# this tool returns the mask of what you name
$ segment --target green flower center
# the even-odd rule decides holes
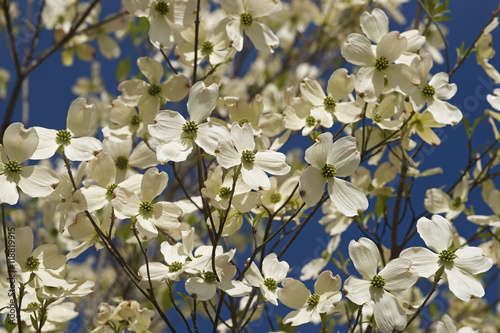
[[[210,41],[204,41],[201,47],[201,53],[203,56],[207,56],[211,55],[214,49],[214,43]]]
[[[249,26],[253,23],[253,19],[251,15],[247,13],[241,13],[240,16],[240,21],[242,25]]]
[[[128,158],[124,156],[118,156],[115,161],[115,166],[120,170],[126,170],[128,166]]]
[[[151,213],[152,211],[153,213],[154,207],[152,203],[148,201],[144,201],[143,203],[142,201],[139,207],[139,212],[142,214],[147,213]]]
[[[183,264],[180,262],[176,261],[172,263],[169,267],[169,272],[171,273],[179,271],[181,269],[182,269]]]
[[[197,133],[198,129],[198,125],[196,122],[192,121],[186,121],[182,127],[183,132],[186,133]]]
[[[255,160],[255,154],[252,152],[248,150],[246,150],[242,152],[241,157],[242,162],[253,163]]]
[[[41,304],[37,302],[30,302],[27,306],[28,309],[31,308],[39,307]]]
[[[66,130],[59,130],[56,135],[56,143],[60,145],[69,145],[71,141],[72,135],[70,131]]]
[[[462,201],[461,197],[457,197],[452,201],[452,205],[454,208],[458,208],[462,203]]]
[[[314,294],[310,296],[307,301],[308,306],[312,308],[316,307],[319,303],[320,297],[318,294]]]
[[[241,118],[238,122],[239,126],[242,127],[244,127],[242,126],[246,123],[250,123],[250,121],[246,118]]]
[[[148,94],[152,96],[156,96],[156,95],[160,94],[161,90],[160,86],[159,86],[155,84],[151,84],[148,89]]]
[[[114,193],[114,188],[115,190],[118,186],[119,185],[114,183],[109,185],[108,185],[106,189],[106,196],[111,197],[112,197]]]
[[[277,281],[272,278],[266,278],[264,281],[264,285],[269,291],[274,292],[276,291],[277,287]]]
[[[431,97],[435,94],[435,88],[431,85],[427,85],[422,89],[422,93],[424,96]]]
[[[382,120],[382,116],[378,113],[376,111],[373,115],[373,118],[375,122],[380,122]]]
[[[306,120],[305,121],[307,127],[312,127],[316,125],[316,119],[312,116],[307,116]]]
[[[8,161],[4,164],[5,168],[5,172],[9,175],[16,175],[20,174],[22,170],[22,166],[19,162],[14,160],[9,160],[11,161]]]
[[[155,7],[156,12],[160,14],[160,15],[164,15],[168,14],[169,10],[169,8],[168,4],[162,1],[156,4]]]
[[[386,70],[389,66],[389,62],[387,58],[385,57],[380,57],[376,59],[375,63],[375,67],[378,71],[382,71]]]
[[[39,267],[40,263],[39,259],[32,256],[30,256],[26,261],[26,265],[31,272],[37,271]]]
[[[141,121],[142,121],[139,115],[133,115],[130,119],[129,123],[132,127],[136,127],[140,125]]]
[[[384,278],[382,276],[378,275],[377,275],[373,277],[371,281],[371,285],[372,287],[380,289],[384,287],[386,283]]]
[[[334,98],[330,96],[328,96],[324,98],[324,102],[323,103],[325,108],[329,111],[333,111],[335,109],[336,103]]]
[[[220,187],[219,195],[221,198],[226,199],[230,197],[231,193],[231,188],[227,187],[222,187],[221,189]]]
[[[271,195],[271,202],[275,204],[279,202],[280,202],[282,197],[280,193],[275,193]]]
[[[455,251],[449,250],[443,250],[439,255],[439,259],[442,261],[449,263],[453,263],[454,259],[457,258],[457,257],[454,252]]]
[[[331,164],[325,164],[322,169],[322,174],[321,172],[322,177],[326,179],[330,179],[334,177],[336,174],[336,168]]]
[[[208,271],[207,271],[203,273],[203,279],[206,281],[204,282],[211,283],[216,282],[217,279],[215,273]]]

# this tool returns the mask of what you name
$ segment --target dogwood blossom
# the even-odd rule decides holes
[[[253,130],[247,122],[241,126],[237,123],[233,123],[231,130],[231,142],[227,140],[220,141],[216,153],[218,163],[225,168],[230,168],[234,166],[241,165],[241,170],[243,181],[254,190],[266,190],[270,188],[270,182],[268,177],[265,172],[275,175],[284,175],[288,173],[291,167],[285,163],[286,156],[281,153],[269,150],[263,151],[253,152],[255,148],[255,142],[253,138]]]
[[[258,51],[269,53],[274,53],[273,49],[279,47],[279,40],[269,27],[260,22],[255,19],[273,14],[281,10],[282,4],[280,0],[221,0],[222,9],[227,13],[231,20],[226,26],[226,30],[230,40],[233,42],[233,46],[237,51],[241,51],[243,47],[243,32],[244,30]]]
[[[302,198],[308,206],[313,206],[319,201],[322,195],[322,190],[328,182],[328,193],[331,199],[340,213],[347,216],[354,216],[368,208],[368,201],[365,195],[354,185],[337,177],[346,177],[352,175],[355,171],[359,164],[360,158],[359,153],[356,148],[356,140],[352,137],[344,137],[338,140],[334,143],[332,134],[327,132],[319,135],[314,145],[307,149],[305,155],[305,160],[310,164],[302,173],[300,177],[299,190]]]
[[[438,215],[433,215],[431,220],[425,217],[420,218],[417,222],[417,230],[420,236],[429,248],[436,252],[433,252],[425,248],[419,247],[414,247],[403,250],[400,256],[411,260],[414,269],[418,272],[419,276],[426,278],[437,274],[441,269],[448,282],[449,287],[456,297],[467,302],[473,297],[482,297],[484,294],[484,290],[481,284],[473,275],[485,272],[491,268],[492,264],[492,259],[485,257],[481,248],[471,246],[467,246],[457,249],[450,247],[452,239],[452,224],[444,218]]]
[[[284,261],[279,261],[275,253],[269,253],[264,259],[262,265],[262,275],[253,260],[249,268],[245,275],[245,280],[249,285],[260,288],[260,290],[265,300],[269,301],[276,306],[278,306],[278,293],[279,289],[278,284],[282,282],[285,279],[289,269],[288,263]]]
[[[316,322],[320,322],[320,314],[333,312],[335,305],[342,299],[342,293],[340,292],[341,284],[341,280],[339,275],[334,276],[331,271],[324,271],[318,277],[314,285],[314,294],[312,294],[302,282],[289,278],[282,281],[283,288],[278,290],[278,298],[288,307],[298,309],[287,314],[283,320],[283,324],[289,324],[293,326],[301,325],[310,321]]]
[[[352,240],[349,244],[349,255],[356,269],[365,279],[361,279],[351,276],[344,282],[344,292],[347,298],[356,304],[361,305],[368,303],[374,302],[374,316],[378,329],[385,333],[393,332],[393,329],[403,330],[407,323],[407,316],[405,311],[396,297],[388,291],[401,291],[409,288],[414,285],[418,278],[417,270],[413,270],[411,261],[403,258],[397,258],[389,261],[381,271],[377,272],[380,261],[380,256],[377,247],[373,241],[363,237],[356,241]]]
[[[21,123],[13,123],[6,128],[3,139],[4,145],[0,145],[0,203],[6,203],[14,206],[18,201],[19,197],[17,186],[27,195],[33,197],[44,197],[49,195],[54,192],[60,182],[56,174],[51,170],[43,166],[22,166],[22,163],[33,156],[40,142],[36,130],[33,128],[26,130]]]

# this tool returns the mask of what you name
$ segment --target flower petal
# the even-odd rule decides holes
[[[299,192],[301,196],[304,201],[309,207],[313,206],[321,199],[326,182],[325,178],[322,177],[320,169],[312,165],[307,167],[302,173],[300,177],[299,184]]]
[[[341,47],[341,53],[344,58],[349,62],[355,65],[372,67],[375,63],[375,55],[372,49],[372,45],[368,39],[362,35],[355,33],[348,35],[346,40]]]
[[[32,166],[28,166],[22,168],[21,176],[18,184],[23,192],[31,197],[45,197],[53,193],[60,181],[55,172],[48,168],[43,166],[37,165]]]
[[[365,211],[368,207],[368,201],[365,194],[356,186],[349,182],[336,177],[328,182],[328,192],[331,199],[338,210],[342,214],[349,217],[358,215],[361,212]]]
[[[257,50],[262,52],[269,53],[274,53],[274,49],[279,46],[279,39],[273,32],[270,28],[262,23],[254,20],[250,26],[246,26],[245,29],[246,33],[254,45]]]
[[[387,292],[383,291],[379,298],[375,298],[374,314],[377,327],[380,330],[384,333],[391,333],[395,330],[402,331],[406,327],[407,321],[407,316],[406,312],[399,302],[397,298],[391,294]]]
[[[438,215],[433,215],[431,220],[425,217],[420,218],[417,222],[417,230],[420,236],[424,241],[429,248],[439,253],[449,247],[452,237],[451,223],[444,218]]]
[[[399,31],[392,31],[382,37],[376,48],[376,57],[386,57],[389,63],[390,64],[396,61],[407,48],[407,41],[406,37],[400,35]]]
[[[454,260],[454,265],[459,268],[473,275],[485,272],[489,270],[492,266],[494,260],[485,257],[483,249],[476,247],[467,246],[459,249],[455,252],[456,257]]]
[[[410,260],[403,258],[397,258],[388,262],[387,264],[379,273],[380,276],[384,277],[386,283],[384,288],[391,291],[402,291],[411,288],[416,282],[418,278],[418,272],[412,269],[412,263]]]
[[[25,129],[22,123],[17,122],[9,125],[5,131],[3,138],[4,150],[10,160],[14,160],[21,163],[32,157],[36,150],[39,143],[39,137],[35,128]]]
[[[405,258],[410,260],[412,264],[412,269],[416,270],[421,278],[422,277],[427,278],[434,275],[438,270],[441,267],[438,262],[439,259],[437,254],[425,248],[419,247],[412,247],[402,251],[399,258]]]
[[[380,255],[378,250],[374,242],[367,238],[361,237],[358,242],[351,240],[348,247],[349,255],[357,271],[364,277],[370,279],[377,275],[377,269],[379,262]]]
[[[371,13],[365,11],[361,16],[360,20],[360,24],[364,34],[372,41],[375,43],[379,43],[383,36],[385,36],[389,31],[389,23],[387,15],[379,8],[375,8]]]
[[[367,280],[358,279],[351,276],[344,282],[344,293],[346,297],[354,303],[358,305],[362,305],[371,301],[371,295],[370,290],[371,282]]]
[[[190,120],[198,124],[207,119],[211,113],[215,109],[218,99],[218,86],[214,83],[207,87],[203,81],[199,81],[190,88],[189,97],[187,105],[188,112],[190,116]]]
[[[469,273],[455,266],[452,266],[451,269],[445,269],[446,274],[450,290],[454,293],[456,297],[464,301],[470,301],[472,297],[479,298],[483,297],[485,293],[484,289],[479,281],[473,276]]]
[[[287,278],[282,281],[283,288],[277,291],[280,301],[288,307],[296,309],[299,309],[305,305],[311,293],[303,283],[297,280],[291,278]]]

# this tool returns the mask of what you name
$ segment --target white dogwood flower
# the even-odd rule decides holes
[[[270,182],[266,172],[275,175],[286,175],[290,170],[290,166],[287,165],[285,155],[281,153],[269,150],[254,152],[255,144],[252,127],[247,122],[241,126],[237,123],[233,123],[231,130],[231,141],[226,140],[220,141],[216,153],[217,160],[222,167],[226,168],[230,168],[234,166],[241,165],[241,170],[243,181],[254,190],[266,190],[270,188]]]
[[[407,321],[407,315],[404,309],[396,297],[389,292],[406,290],[414,285],[418,278],[417,271],[412,269],[412,263],[409,259],[397,258],[389,261],[383,269],[378,272],[378,268],[380,261],[380,257],[379,252],[375,243],[369,239],[363,237],[357,242],[353,240],[349,243],[349,255],[356,269],[363,277],[363,279],[356,278],[351,276],[344,282],[344,292],[347,298],[358,305],[362,305],[366,303],[374,302],[374,316],[378,329],[385,333],[392,333],[393,329],[402,330],[406,327]]]
[[[269,253],[264,259],[262,265],[262,275],[253,260],[249,268],[245,275],[245,280],[249,285],[260,288],[260,290],[265,300],[269,301],[276,306],[278,306],[278,296],[277,294],[279,289],[278,284],[282,282],[285,279],[289,269],[288,263],[284,261],[279,261],[275,253]]]
[[[27,195],[31,197],[45,197],[53,193],[60,181],[55,172],[46,167],[37,165],[31,166],[23,166],[22,163],[33,156],[39,144],[39,138],[34,128],[27,129],[20,123],[14,123],[8,126],[4,134],[3,140],[4,146],[0,145],[0,203],[4,203],[14,205],[18,202],[19,197],[17,186]]]
[[[218,98],[218,86],[214,83],[207,88],[203,81],[198,81],[190,90],[187,105],[190,120],[186,120],[179,112],[168,110],[163,110],[157,113],[153,124],[148,126],[148,130],[152,137],[158,140],[160,143],[156,148],[157,159],[164,164],[169,161],[180,162],[185,161],[193,149],[193,141],[206,152],[213,155],[218,141],[229,137],[229,133],[225,127],[215,122],[205,122],[216,106]]]
[[[242,51],[244,38],[243,32],[244,30],[258,51],[269,53],[273,53],[275,48],[279,47],[279,39],[272,31],[269,27],[260,22],[255,19],[273,14],[281,10],[282,4],[280,0],[221,0],[221,7],[228,15],[232,20],[227,24],[226,29],[229,38],[233,43],[233,47],[238,51]]]
[[[70,161],[85,161],[92,160],[102,149],[102,143],[97,138],[92,137],[96,119],[96,109],[95,104],[88,104],[84,98],[78,98],[73,101],[68,110],[67,119],[67,129],[59,130],[48,129],[41,127],[33,127],[36,131],[40,139],[36,151],[30,159],[47,159],[53,156],[56,152],[63,153]]]
[[[323,193],[324,186],[328,183],[328,192],[331,199],[340,213],[346,216],[355,216],[361,211],[365,211],[368,207],[368,201],[366,197],[356,186],[351,183],[339,178],[340,177],[347,177],[353,174],[356,170],[360,161],[360,155],[356,148],[356,140],[352,137],[344,137],[338,140],[334,143],[332,134],[328,132],[319,135],[314,145],[308,148],[305,153],[305,159],[310,165],[301,173],[299,184],[299,190],[302,198],[308,206],[313,206],[319,201]]]
[[[336,305],[342,298],[342,294],[340,290],[341,286],[341,280],[338,274],[335,277],[331,271],[324,271],[318,277],[314,285],[314,294],[312,294],[302,282],[287,277],[282,283],[283,288],[278,291],[278,296],[282,303],[291,308],[298,309],[291,312],[283,319],[283,323],[295,326],[301,325],[311,321],[316,323],[320,321],[320,314],[333,312]]]
[[[414,247],[403,250],[400,256],[411,260],[414,268],[421,277],[427,278],[437,274],[441,269],[443,275],[447,279],[450,290],[454,293],[456,297],[464,301],[469,301],[473,297],[482,297],[484,294],[484,290],[481,284],[473,275],[485,272],[491,268],[493,263],[492,259],[485,257],[482,249],[478,247],[467,246],[457,249],[451,248],[452,236],[452,226],[450,222],[444,218],[438,215],[433,215],[431,220],[425,217],[420,218],[417,222],[417,231],[427,246],[436,252],[420,247]]]

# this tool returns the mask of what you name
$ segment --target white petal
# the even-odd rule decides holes
[[[155,15],[150,22],[149,33],[149,37],[152,44],[157,48],[164,48],[171,49],[174,44],[174,40],[171,28],[165,16],[161,15]]]
[[[471,247],[467,246],[459,249],[455,252],[456,257],[454,260],[454,265],[459,268],[473,275],[485,272],[489,270],[492,267],[493,261],[491,258],[485,258],[483,249],[476,247]]]
[[[252,262],[250,266],[250,267],[245,274],[245,279],[247,283],[253,286],[258,287],[264,282],[264,279],[261,274],[259,270],[254,262]]]
[[[283,324],[288,325],[294,326],[298,326],[307,323],[311,320],[312,315],[315,308],[310,309],[307,307],[305,307],[298,310],[289,312],[283,320]]]
[[[158,172],[158,168],[149,168],[144,174],[141,185],[141,189],[142,197],[144,201],[151,201],[157,196],[161,194],[166,187],[168,182],[168,174],[164,172]]]
[[[386,282],[384,288],[391,291],[401,291],[406,290],[412,287],[416,282],[418,278],[418,272],[412,269],[412,263],[410,260],[403,258],[397,258],[388,262],[387,264],[378,274],[384,278]]]
[[[323,272],[318,276],[317,280],[314,285],[315,294],[321,295],[341,290],[342,285],[341,279],[339,275],[335,275],[330,271],[328,270]]]
[[[119,187],[114,190],[115,196],[112,202],[113,207],[124,216],[129,217],[136,216],[139,212],[139,207],[141,203],[140,199],[139,199],[135,193],[124,188]]]
[[[374,314],[377,327],[380,330],[384,333],[392,333],[394,329],[401,331],[406,327],[407,321],[407,316],[406,312],[401,305],[396,297],[387,292],[383,291],[379,298],[375,299]]]
[[[355,87],[356,91],[359,95],[363,99],[368,102],[372,102],[376,101],[377,97],[381,94],[384,86],[384,74],[376,70],[375,67],[363,67],[358,70],[357,75],[355,79]]]
[[[271,253],[265,257],[263,261],[263,265],[262,270],[265,278],[273,278],[278,283],[282,281],[286,276],[289,269],[288,263],[284,261],[279,261],[275,253]]]
[[[191,153],[193,148],[192,143],[188,140],[171,140],[162,143],[156,147],[156,156],[157,160],[163,164],[167,164],[169,161],[178,162],[182,162],[186,160]]]
[[[228,141],[230,137],[230,134],[226,127],[214,122],[210,122],[199,125],[198,132],[196,136],[195,141],[203,150],[209,154],[214,155],[219,141],[222,140]]]
[[[371,295],[370,291],[371,283],[369,280],[364,280],[352,277],[347,277],[347,279],[344,283],[344,293],[347,298],[353,302],[358,305],[362,305],[371,301]]]
[[[317,138],[315,143],[305,151],[305,160],[310,164],[318,168],[322,168],[327,162],[327,157],[333,146],[333,135],[328,132],[321,134]]]
[[[105,187],[115,181],[116,171],[115,163],[112,158],[108,154],[104,153],[100,153],[92,159],[88,166],[88,171],[93,180],[102,187]]]
[[[91,160],[98,154],[102,151],[103,147],[101,141],[95,138],[91,137],[83,137],[81,138],[72,138],[70,144],[64,148],[64,152],[68,159],[72,161],[86,161]]]
[[[429,248],[432,249],[438,253],[448,248],[450,244],[452,236],[451,223],[442,217],[438,215],[433,215],[431,220],[425,217],[420,218],[417,222],[417,230],[420,236],[424,241]]]
[[[247,11],[253,18],[259,18],[257,17],[267,16],[277,12],[281,11],[282,7],[281,1],[271,0],[253,0],[248,2]]]
[[[301,81],[300,86],[300,90],[302,97],[314,105],[323,105],[326,96],[321,86],[316,79],[310,77],[306,77]]]
[[[190,120],[198,124],[207,119],[213,110],[214,110],[218,100],[218,86],[214,83],[207,87],[203,81],[199,81],[190,88],[189,97],[187,105],[188,112],[190,116]]]
[[[407,41],[405,37],[400,35],[400,33],[396,31],[392,31],[382,37],[376,48],[376,57],[386,57],[390,64],[396,61],[407,48]]]
[[[157,61],[149,57],[141,57],[137,59],[137,64],[140,70],[148,80],[152,84],[159,84],[164,71],[163,66]]]
[[[246,26],[245,29],[246,33],[254,45],[257,50],[262,52],[269,53],[273,53],[275,48],[279,47],[279,39],[273,32],[270,28],[262,23],[254,20],[250,26]]]
[[[56,130],[48,129],[40,127],[33,127],[36,131],[38,135],[39,139],[38,146],[34,153],[31,157],[31,159],[45,159],[49,158],[53,156],[57,150],[59,146],[56,142],[56,138],[57,132]]]
[[[457,90],[456,84],[449,84],[449,77],[447,73],[440,72],[434,75],[430,81],[429,80],[429,84],[435,88],[435,95],[434,95],[437,99],[444,100],[448,100],[452,98],[456,94]]]
[[[355,65],[364,66],[374,66],[375,62],[375,56],[372,49],[372,45],[369,40],[365,37],[359,34],[353,33],[348,36],[346,40],[341,47],[341,53],[344,58],[349,62]]]
[[[287,278],[282,281],[283,288],[277,291],[280,301],[288,307],[296,309],[299,309],[306,304],[307,300],[311,294],[305,285],[301,282],[297,280],[291,278]]]
[[[282,153],[272,151],[268,150],[269,151],[260,151],[255,154],[255,158],[254,165],[255,165],[266,172],[275,175],[283,175],[287,174],[290,170],[290,166],[287,165],[286,160],[286,156]]]
[[[241,155],[237,152],[229,141],[222,141],[218,143],[218,147],[215,152],[217,160],[220,165],[225,168],[230,168],[236,165],[241,164]]]
[[[229,296],[236,297],[240,297],[248,295],[251,291],[253,289],[249,286],[245,285],[242,281],[232,280],[230,281],[225,281],[217,282],[217,286],[221,289],[225,291]]]
[[[185,118],[179,113],[174,111],[166,110],[162,110],[157,113],[153,125],[148,125],[148,130],[150,134],[161,142],[180,138],[183,132],[182,127],[186,122]]]
[[[249,123],[246,123],[242,126],[235,122],[231,128],[231,137],[235,145],[235,146],[239,153],[246,150],[253,151],[255,148],[255,143],[253,135],[253,130]]]
[[[237,51],[241,51],[243,48],[244,39],[243,37],[241,25],[239,20],[234,20],[229,22],[226,26],[226,31],[231,44]],[[242,0],[236,0],[239,2]]]
[[[221,0],[221,6],[224,11],[230,16],[239,18],[239,15],[245,11],[243,5],[242,0]]]
[[[169,271],[169,267],[161,263],[157,262],[149,262],[148,267],[144,265],[140,267],[138,272],[143,281],[147,282],[149,277],[151,281],[154,286],[159,286],[165,276]],[[149,276],[148,275],[148,268],[149,270]]]
[[[419,247],[412,247],[402,251],[399,257],[409,259],[412,263],[412,269],[416,270],[420,277],[427,278],[434,275],[438,270],[440,266],[438,262],[439,259],[437,254],[425,248]]]
[[[335,142],[333,144],[330,151],[328,152],[327,163],[335,166],[336,170],[336,176],[341,177],[346,177],[352,175],[356,170],[359,165],[360,161],[360,154],[357,150],[356,145],[356,139],[351,136],[347,136],[339,139]]]
[[[9,125],[4,133],[3,140],[4,150],[10,160],[14,160],[21,163],[30,158],[34,153],[39,143],[39,137],[35,129],[36,128],[25,129],[22,123],[17,122]]]
[[[152,220],[153,219],[145,219],[143,216],[139,215],[137,217],[137,224],[136,224],[138,231],[139,229],[140,234],[148,238],[156,238],[158,235],[158,231],[155,225]]]
[[[168,101],[177,102],[183,99],[188,95],[190,87],[191,87],[189,78],[184,75],[180,74],[176,74],[171,76],[164,82],[159,85],[161,90],[160,96],[168,100]]]
[[[470,301],[472,297],[479,298],[483,297],[485,293],[484,289],[481,284],[477,279],[467,272],[457,267],[454,266],[450,269],[445,270],[450,290],[454,293],[456,297],[464,301]]]
[[[94,103],[89,105],[85,99],[80,97],[73,101],[69,108],[67,118],[67,129],[71,131],[74,136],[78,137],[91,135],[93,131],[96,118],[96,108]]]
[[[327,90],[328,94],[333,97],[337,101],[338,101],[347,97],[351,93],[354,88],[354,75],[348,75],[347,69],[341,68],[335,71],[330,77],[328,81]]]
[[[312,165],[307,167],[302,173],[300,177],[299,184],[299,192],[301,196],[304,201],[309,207],[313,206],[321,199],[326,182],[326,180],[322,177],[320,169]]]
[[[10,205],[14,205],[18,202],[19,196],[17,189],[17,185],[15,182],[8,180],[5,174],[0,174],[0,187],[3,191],[0,191],[0,203],[5,203]]]
[[[366,36],[375,43],[379,43],[383,36],[389,32],[389,23],[387,15],[379,8],[375,8],[371,13],[365,11],[361,16],[360,20],[360,24],[363,31]]]
[[[328,183],[328,192],[334,204],[340,213],[346,216],[355,216],[364,211],[368,208],[368,201],[365,194],[361,190],[351,183],[347,181],[343,180],[339,178],[333,178]]]
[[[58,185],[60,181],[55,172],[48,168],[40,165],[36,165],[34,166],[28,166],[22,168],[21,176],[18,184],[22,191],[26,194],[32,197],[44,197],[50,195]]]
[[[409,95],[413,93],[419,84],[420,80],[415,70],[409,66],[404,64],[395,64],[390,66],[385,72],[390,85],[396,90],[405,94],[405,95]]]
[[[377,275],[377,269],[379,261],[380,255],[375,243],[367,238],[363,237],[357,242],[352,239],[348,246],[349,252],[349,256],[353,262],[356,269],[363,277],[370,279]]]
[[[154,204],[154,208],[152,220],[153,224],[157,227],[163,230],[167,230],[167,231],[176,229],[180,227],[179,219],[182,214],[182,210],[176,205],[172,203],[168,202],[159,202]]]
[[[259,168],[255,165],[250,165],[242,164],[242,170],[241,168],[242,177],[243,181],[250,187],[255,190],[268,190],[270,187],[270,182],[268,177],[264,171]]]
[[[192,277],[187,280],[185,284],[185,288],[189,295],[197,300],[202,301],[206,301],[211,299],[215,295],[216,291],[216,285],[214,284],[205,283],[203,279],[199,277]]]
[[[73,194],[73,199],[77,204],[79,209],[84,210],[95,211],[101,208],[109,202],[106,198],[106,188],[101,187],[93,185],[89,187],[81,188]]]
[[[428,111],[432,114],[434,119],[438,122],[442,124],[449,124],[454,125],[461,121],[462,117],[461,111],[456,107],[447,102],[440,100],[434,97],[428,104]]]

